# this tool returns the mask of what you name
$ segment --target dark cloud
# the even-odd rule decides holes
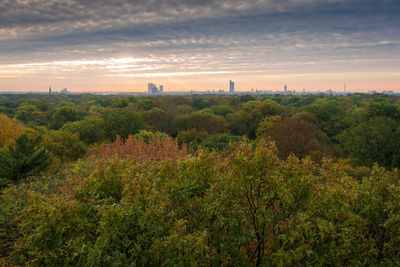
[[[4,64],[47,61],[102,58],[124,56],[144,57],[157,59],[157,64],[167,70],[182,71],[189,69],[232,71],[249,70],[259,71],[278,70],[295,70],[300,63],[304,65],[303,70],[324,69],[328,64],[332,70],[350,66],[364,69],[369,63],[393,65],[400,57],[396,52],[400,47],[400,0],[256,0],[252,1],[236,0],[98,0],[1,0],[0,5],[0,62]]]
[[[100,0],[96,1],[86,0],[4,0],[0,2],[0,27],[6,28],[22,26],[35,28],[40,26],[50,29],[57,29],[62,25],[67,28],[78,29],[89,29],[98,27],[111,28],[127,25],[158,22],[179,21],[197,18],[220,17],[260,13],[302,13],[307,9],[315,12],[332,13],[342,12],[344,8],[356,14],[362,13],[367,9],[372,9],[379,12],[380,9],[386,9],[385,12],[392,10],[397,5],[396,1],[377,1],[365,0],[361,1],[351,0],[327,0],[323,1],[309,0],[297,0],[291,1],[269,0],[248,1],[240,0],[154,0]]]

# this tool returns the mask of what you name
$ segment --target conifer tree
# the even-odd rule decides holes
[[[39,138],[30,138],[25,134],[17,138],[15,145],[11,146],[7,149],[1,150],[0,153],[0,176],[12,180],[20,180],[20,179],[36,173],[44,169],[49,166],[52,162],[53,158],[52,154],[42,147],[39,147],[38,144],[40,140]]]

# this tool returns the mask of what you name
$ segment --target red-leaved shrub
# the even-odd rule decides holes
[[[179,146],[178,141],[175,139],[171,140],[168,136],[150,138],[146,143],[142,137],[135,137],[131,135],[124,141],[117,134],[115,142],[107,145],[100,155],[104,159],[108,159],[116,155],[123,157],[131,157],[134,161],[141,162],[159,162],[167,158],[171,159],[174,162],[190,153],[186,145]]]

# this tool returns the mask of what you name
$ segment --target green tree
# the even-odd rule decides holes
[[[51,130],[44,133],[42,137],[42,145],[51,152],[58,158],[65,161],[74,160],[78,159],[84,155],[86,151],[86,147],[84,143],[79,139],[79,133],[72,133],[68,131],[60,130]]]
[[[269,117],[265,117],[264,120],[259,123],[259,125],[257,129],[257,137],[265,137],[268,132],[269,131],[276,125],[281,122],[282,119],[281,116],[267,116]]]
[[[195,129],[189,129],[191,130],[187,130],[179,131],[177,137],[179,143],[182,144],[188,144],[192,146],[193,148],[197,149],[198,147],[203,141],[205,139],[208,137],[208,133],[205,131],[198,131]]]
[[[183,115],[192,113],[194,111],[193,107],[190,107],[192,106],[185,104],[181,104],[183,105],[178,105],[176,108],[176,113],[179,115]]]
[[[143,128],[144,124],[142,116],[138,113],[130,109],[112,109],[114,110],[109,110],[105,112],[104,116],[105,126],[105,131],[107,139],[111,141],[115,140],[116,135],[120,135],[123,138],[127,138],[131,134],[136,134],[139,130]]]
[[[389,103],[385,101],[374,101],[372,100],[366,108],[367,115],[369,118],[374,117],[386,117],[390,118],[395,119],[395,120],[400,119],[400,111],[398,107],[395,104]]]
[[[144,114],[145,124],[146,122],[146,128],[153,131],[159,131],[164,132],[170,135],[176,135],[176,127],[174,114],[172,112],[168,112],[159,108],[154,108]]]
[[[208,148],[212,150],[217,149],[221,151],[227,148],[230,144],[235,143],[241,140],[242,138],[238,136],[234,136],[227,133],[222,133],[224,134],[210,136],[204,139],[201,143],[202,147]]]
[[[234,109],[230,106],[226,105],[215,105],[211,107],[211,108],[216,115],[226,116],[226,115],[230,113],[234,113]]]
[[[144,142],[148,143],[149,141],[154,139],[158,137],[162,138],[168,136],[167,134],[160,132],[152,132],[144,130],[140,130],[137,134],[133,135],[135,136],[133,137],[140,138],[138,139],[143,138]]]
[[[210,102],[204,97],[198,95],[193,95],[190,101],[192,107],[197,110],[201,110],[207,108],[211,106]]]
[[[318,121],[322,128],[325,133],[331,138],[337,135],[343,131],[347,126],[344,122],[345,115],[346,115],[345,111],[339,104],[337,100],[318,99],[310,105],[306,107],[306,110],[312,112],[317,117]]]
[[[362,181],[360,191],[360,196],[355,206],[359,215],[367,221],[368,233],[375,244],[377,251],[377,261],[387,266],[392,266],[400,264],[400,248],[399,244],[400,236],[400,222],[399,218],[400,204],[400,196],[399,192],[400,184],[398,169],[390,172],[381,167],[375,165],[372,169],[371,175],[366,177]]]
[[[231,134],[236,135],[245,135],[249,136],[251,132],[252,126],[251,115],[247,112],[243,110],[233,113],[231,113],[227,114],[226,118],[230,131]]]
[[[62,127],[62,125],[68,122],[73,122],[78,120],[82,117],[82,113],[79,110],[72,106],[63,106],[65,107],[58,108],[54,113],[51,120],[50,127],[52,129],[58,129]]]
[[[33,111],[30,115],[28,119],[28,125],[30,126],[34,126],[47,125],[47,116],[45,112],[39,111]]]
[[[51,164],[53,159],[52,155],[45,148],[37,146],[41,140],[30,138],[24,134],[17,138],[15,145],[11,146],[7,149],[0,150],[0,177],[4,177],[11,180],[19,180],[26,177],[37,173],[43,170]]]
[[[346,130],[337,137],[340,143],[340,151],[343,156],[350,156],[355,164],[371,166],[376,162],[388,168],[400,166],[400,148],[397,141],[400,137],[400,131],[396,129],[396,124],[392,119],[384,117],[374,117],[367,121],[365,121]]]
[[[242,103],[241,109],[246,111],[247,112],[251,112],[255,110],[257,106],[258,106],[262,103],[260,101],[256,100],[251,100],[247,102],[243,104]]]
[[[154,106],[154,99],[146,98],[141,98],[141,99],[137,101],[136,105],[138,109],[143,110],[151,110]]]
[[[211,110],[207,109],[202,110],[194,112],[188,115],[183,115],[185,116],[178,117],[178,126],[180,130],[184,130],[195,129],[198,131],[205,131],[209,134],[216,134],[225,132],[227,129],[227,123],[225,119],[221,116],[213,114]]]
[[[29,118],[33,112],[38,111],[39,111],[36,106],[32,105],[20,105],[15,115],[15,118],[26,123],[29,121]]]
[[[83,141],[87,144],[92,144],[101,142],[105,140],[105,123],[103,117],[91,116],[90,117],[86,117],[82,120],[68,123],[64,124],[61,129],[63,131],[68,131],[72,133],[79,133],[79,139]]]
[[[128,106],[130,102],[127,98],[118,98],[120,99],[115,99],[113,102],[112,106],[118,108],[123,108]]]
[[[258,105],[255,109],[255,113],[256,112],[262,117],[268,116],[279,115],[281,114],[283,110],[281,106],[275,102],[269,99],[266,100]]]

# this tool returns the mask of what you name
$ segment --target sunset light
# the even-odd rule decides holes
[[[172,1],[163,2],[161,7],[150,1],[120,1],[116,4],[107,0],[101,5],[93,5],[89,2],[67,1],[20,1],[0,3],[0,91],[44,91],[50,84],[60,88],[67,87],[76,92],[95,90],[144,92],[150,77],[166,84],[166,90],[207,90],[218,88],[228,80],[234,78],[237,82],[237,91],[247,91],[253,88],[271,90],[281,89],[285,82],[290,82],[291,88],[299,90],[314,90],[341,89],[345,80],[354,90],[367,92],[374,89],[397,90],[400,82],[399,76],[394,74],[400,70],[400,27],[398,23],[399,5],[398,1],[372,1],[346,0],[318,1],[313,0],[287,1],[264,0],[260,1],[183,1],[177,4]]]

